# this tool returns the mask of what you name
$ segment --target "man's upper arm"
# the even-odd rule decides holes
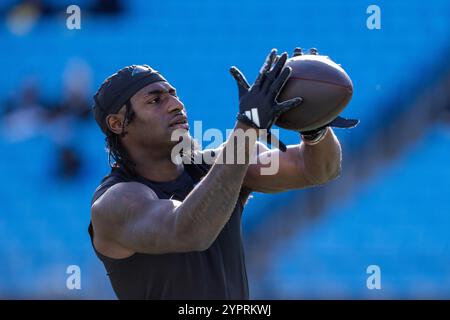
[[[108,243],[115,247],[121,247],[131,252],[151,253],[155,254],[163,253],[193,251],[192,247],[187,239],[180,239],[176,224],[176,208],[182,203],[178,201],[161,199],[148,187],[138,182],[127,182],[116,184],[108,189],[92,206],[92,222],[96,236],[103,243]]]

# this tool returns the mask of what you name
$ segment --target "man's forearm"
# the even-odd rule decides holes
[[[341,167],[341,147],[339,142],[332,129],[328,128],[325,137],[318,143],[314,145],[309,145],[303,141],[300,145],[300,152],[302,153],[303,165],[307,176],[312,184],[322,184],[337,177],[340,173]]]
[[[256,132],[245,125],[238,122],[233,132],[222,150],[218,156],[216,161],[208,173],[176,210],[177,217],[176,224],[177,232],[182,238],[187,239],[205,249],[213,242],[229,219],[237,202],[244,178],[248,168],[251,156],[254,151],[256,143]],[[243,130],[251,130],[245,143],[238,143],[237,136],[243,133]],[[243,161],[236,163],[236,157],[242,156]]]

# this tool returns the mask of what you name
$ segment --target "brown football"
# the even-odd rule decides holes
[[[307,54],[293,57],[286,61],[286,66],[292,67],[292,73],[279,95],[277,99],[280,102],[297,97],[302,97],[303,101],[300,107],[291,110],[281,115],[276,121],[276,125],[283,128],[299,131],[307,131],[316,129],[327,124],[336,118],[344,109],[351,99],[353,92],[353,85],[350,78],[341,66],[332,61],[329,57],[320,55]]]

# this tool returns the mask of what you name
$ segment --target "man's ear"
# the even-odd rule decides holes
[[[111,114],[106,117],[106,123],[110,131],[117,134],[121,134],[122,132],[123,127],[124,115],[119,113],[120,114]]]

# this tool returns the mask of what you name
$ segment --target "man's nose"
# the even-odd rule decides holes
[[[174,97],[175,98],[170,99],[170,101],[168,105],[168,112],[170,113],[178,111],[180,111],[184,110],[184,105],[178,99]]]

